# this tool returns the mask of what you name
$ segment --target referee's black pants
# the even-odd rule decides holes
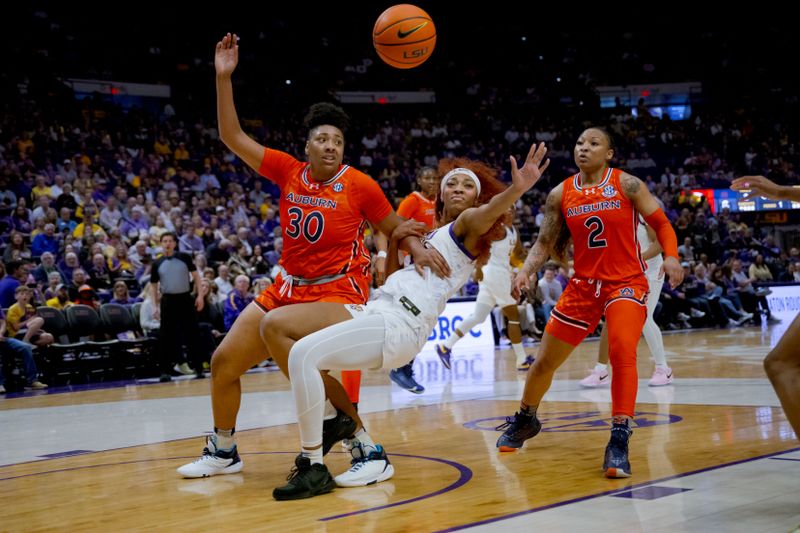
[[[163,294],[160,305],[161,322],[159,342],[159,348],[161,363],[161,373],[170,374],[173,365],[184,361],[182,346],[186,344],[188,351],[188,360],[196,372],[202,370],[203,357],[201,348],[197,314],[195,308],[195,298],[189,292],[177,294]]]

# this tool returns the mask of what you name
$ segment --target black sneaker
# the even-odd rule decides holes
[[[333,446],[333,445],[342,440],[353,436],[356,430],[357,424],[355,420],[344,413],[337,410],[337,416],[331,419],[324,420],[323,425],[323,455],[327,454]]]
[[[627,424],[614,424],[611,431],[611,437],[605,451],[605,457],[603,465],[603,469],[607,478],[626,478],[631,476],[631,469],[628,457],[628,442],[632,431]]]
[[[502,451],[510,451],[523,447],[524,441],[535,436],[540,432],[542,425],[536,416],[529,416],[518,412],[512,417],[507,417],[506,422],[495,428],[497,430],[504,430],[504,432],[497,441],[496,446]]]
[[[289,500],[309,498],[314,496],[331,492],[336,485],[325,464],[311,464],[310,459],[299,454],[295,461],[295,466],[288,477],[287,485],[273,489],[273,496],[274,500]]]
[[[415,380],[412,364],[410,363],[402,367],[390,371],[390,379],[404,389],[415,394],[422,394],[425,390],[425,388]]]

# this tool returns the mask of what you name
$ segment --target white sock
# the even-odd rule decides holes
[[[512,344],[512,347],[516,355],[516,360],[517,364],[523,363],[526,359],[527,355],[521,342],[516,344]]]
[[[322,446],[312,450],[303,448],[301,453],[303,457],[308,457],[312,465],[313,464],[323,464],[323,459]]]
[[[367,432],[365,428],[362,427],[355,435],[355,440],[361,443],[364,449],[364,453],[368,454],[372,451],[377,449],[376,445],[370,436]]]
[[[664,364],[658,364],[658,363],[655,365],[657,369],[658,368],[665,369],[665,370],[669,368],[668,365]]]
[[[226,451],[231,449],[236,445],[235,440],[233,436],[234,430],[225,430],[215,429],[212,439],[217,450]]]
[[[325,410],[323,419],[326,420],[332,419],[336,417],[337,413],[336,409],[329,400],[326,400],[325,405]]]
[[[596,363],[594,370],[597,372],[606,372],[607,370],[607,364]]]
[[[446,348],[450,349],[460,340],[462,336],[455,332],[453,332],[444,342],[443,344]]]

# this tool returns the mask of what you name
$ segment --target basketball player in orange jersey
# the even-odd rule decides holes
[[[646,269],[637,240],[637,224],[639,213],[655,232],[666,256],[662,267],[674,287],[682,281],[683,271],[678,261],[676,234],[656,201],[638,178],[608,166],[615,152],[610,135],[601,128],[589,128],[579,136],[574,149],[574,159],[580,171],[554,188],[547,197],[547,212],[538,237],[515,281],[515,290],[529,286],[531,275],[538,271],[552,254],[562,260],[571,235],[574,246],[574,275],[552,312],[546,327],[540,350],[528,373],[520,410],[497,429],[506,429],[496,443],[501,452],[522,447],[524,441],[536,435],[542,427],[535,413],[551,383],[554,373],[586,335],[594,330],[601,316],[605,314],[614,379],[612,383],[612,406],[613,424],[603,466],[606,477],[629,477],[628,443],[638,386],[636,350],[646,317],[648,283],[644,273]]]
[[[347,116],[342,109],[330,104],[314,104],[304,120],[309,132],[305,150],[309,163],[302,163],[286,153],[264,147],[250,138],[240,127],[233,99],[231,76],[238,63],[238,38],[228,33],[216,46],[215,58],[218,120],[221,140],[249,166],[281,187],[279,210],[284,242],[279,274],[275,282],[244,309],[212,357],[211,384],[214,431],[200,459],[179,468],[177,472],[186,477],[201,477],[238,472],[242,469],[233,434],[241,399],[240,375],[270,355],[259,333],[259,321],[269,310],[289,304],[322,301],[349,304],[357,307],[368,300],[370,256],[363,242],[365,226],[369,222],[389,236],[402,220],[392,209],[378,184],[368,176],[342,163]],[[326,435],[325,452],[334,443],[350,435],[355,428],[355,409],[340,383],[327,374],[323,378],[330,403],[349,416],[337,416]],[[426,265],[439,275],[449,275],[449,270],[441,255],[426,249],[417,241],[409,239],[416,264],[422,269]]]
[[[418,221],[424,224],[429,231],[435,228],[435,213],[438,178],[436,169],[429,167],[422,167],[417,172],[416,180],[420,190],[410,193],[398,206],[397,212],[401,217]],[[390,371],[390,379],[403,388],[415,394],[421,394],[426,389],[414,379],[413,368],[413,358],[407,365]]]
[[[800,438],[800,352],[797,348],[800,343],[800,315],[798,315],[789,326],[783,336],[769,353],[764,361],[764,367],[776,393],[780,400],[786,416],[794,430],[796,437]],[[763,176],[745,176],[736,179],[732,182],[731,189],[738,191],[749,191],[749,195],[759,195],[774,200],[785,200],[800,202],[800,188],[778,185]]]

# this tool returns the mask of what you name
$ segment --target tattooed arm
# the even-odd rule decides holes
[[[558,184],[548,195],[546,202],[547,210],[541,226],[537,240],[531,248],[524,263],[514,281],[513,293],[518,296],[522,288],[530,288],[531,276],[539,271],[550,256],[553,248],[562,226],[563,218],[561,207],[563,184]]]

